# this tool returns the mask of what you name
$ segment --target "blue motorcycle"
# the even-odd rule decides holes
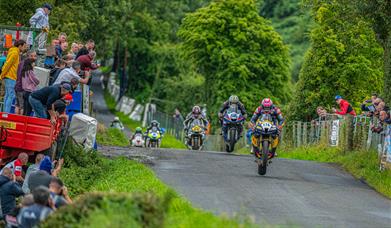
[[[230,107],[225,113],[224,117],[223,118],[223,135],[225,143],[226,151],[226,152],[230,152],[234,151],[234,149],[235,145],[240,138],[240,135],[242,131],[245,119],[241,112],[239,111],[237,107]]]

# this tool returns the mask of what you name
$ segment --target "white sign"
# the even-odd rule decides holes
[[[330,139],[330,145],[333,146],[338,146],[339,132],[339,120],[334,120],[332,123]]]

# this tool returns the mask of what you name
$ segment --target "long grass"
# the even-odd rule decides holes
[[[279,157],[304,160],[308,160],[324,162],[332,162],[340,165],[357,178],[365,180],[368,184],[374,188],[379,192],[390,198],[391,198],[391,170],[379,171],[379,160],[377,152],[373,151],[354,151],[346,152],[336,147],[313,146],[311,147],[302,147],[286,151],[281,151],[278,153]]]
[[[187,200],[180,196],[172,189],[159,180],[151,169],[142,164],[125,158],[107,159],[93,152],[86,152],[72,145],[67,145],[65,168],[61,174],[61,177],[67,185],[73,197],[81,196],[88,192],[104,192],[114,194],[120,194],[124,193],[135,194],[148,192],[162,199],[167,195],[173,195],[165,212],[164,227],[255,227],[254,223],[245,217],[240,217],[230,218],[222,216],[216,216],[210,212],[203,211],[192,206]],[[118,219],[122,219],[118,216],[126,216],[117,204],[111,204],[110,200],[101,207],[90,211],[82,211],[87,216],[80,218],[74,215],[74,210],[63,210],[56,213],[66,213],[57,215],[52,219],[61,218],[67,218],[69,221],[80,222],[87,226],[92,225],[97,225],[97,227],[109,227],[107,225],[114,227],[120,227],[118,223],[110,223],[105,220]],[[58,221],[50,221],[46,224],[58,224]],[[72,223],[66,225],[69,227],[78,226]],[[128,224],[123,224],[125,228]],[[74,202],[77,206],[78,201]]]
[[[122,123],[132,131],[136,130],[134,129],[141,126],[141,122],[136,121],[132,120],[126,115],[121,112],[115,110],[116,102],[114,98],[106,91],[105,92],[104,96],[107,105],[109,109],[114,115],[118,116]],[[162,143],[161,147],[164,148],[184,149],[187,147],[182,142],[178,140],[173,136],[169,134],[165,134],[164,138],[162,139]]]

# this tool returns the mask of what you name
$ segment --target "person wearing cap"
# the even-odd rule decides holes
[[[30,18],[29,22],[32,28],[48,28],[49,26],[49,13],[51,12],[52,8],[52,7],[50,4],[46,3],[44,4],[43,4],[41,8],[36,9],[36,13]]]
[[[62,168],[64,161],[65,160],[61,159],[57,162],[57,165],[53,170],[53,166],[52,161],[49,156],[45,156],[41,162],[39,166],[39,170],[32,173],[31,173],[30,177],[28,181],[28,187],[30,191],[31,192],[38,187],[41,186],[49,187],[50,182],[52,178],[53,177],[57,177]]]
[[[333,109],[332,111],[336,114],[341,115],[345,115],[349,114],[353,116],[356,116],[356,114],[354,110],[350,104],[349,103],[349,102],[343,99],[342,98],[340,95],[337,95],[335,98],[336,102],[340,107],[340,111],[334,108]]]
[[[53,125],[56,121],[56,114],[54,110],[54,102],[63,97],[71,91],[72,87],[69,83],[64,83],[60,85],[55,85],[42,88],[31,93],[29,100],[31,106],[34,112],[36,117],[43,118],[48,118],[47,112],[49,113],[49,117]]]

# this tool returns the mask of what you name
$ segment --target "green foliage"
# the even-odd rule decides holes
[[[74,196],[75,195],[81,194],[89,190],[90,186],[92,186],[96,179],[100,178],[109,167],[95,151],[84,151],[82,147],[77,146],[72,143],[68,143],[65,148],[64,157],[65,163],[63,168],[60,174],[60,178],[65,182],[67,186],[70,190],[70,194]]]
[[[140,126],[141,126],[141,122],[135,121],[131,119],[127,116],[121,112],[117,111],[116,110],[115,108],[117,103],[114,98],[110,95],[108,91],[105,91],[104,94],[104,98],[106,102],[106,104],[111,113],[112,113],[116,116],[119,117],[120,121],[122,122],[124,126],[128,127],[131,131],[136,130],[134,129]]]
[[[261,15],[267,18],[271,19],[273,26],[281,35],[285,43],[289,45],[291,60],[292,58],[292,79],[295,83],[298,79],[299,72],[303,62],[305,53],[308,49],[310,45],[309,37],[308,35],[313,24],[313,22],[308,8],[302,6],[302,0],[286,0],[282,1],[270,0],[264,0],[261,6]]]
[[[357,178],[363,179],[371,186],[386,196],[391,197],[391,170],[386,170],[382,172],[379,171],[379,159],[376,151],[358,151],[344,152],[341,148],[333,147],[316,146],[314,147],[302,147],[287,151],[278,153],[279,157],[296,159],[317,161],[324,162],[333,162],[337,163],[343,167]]]
[[[217,1],[186,16],[178,33],[179,37],[183,39],[183,51],[187,57],[195,62],[198,71],[205,76],[204,99],[211,110],[215,110],[231,94],[237,94],[247,107],[254,108],[261,97],[270,96],[281,102],[286,102],[289,98],[289,62],[288,49],[283,43],[281,37],[273,29],[268,21],[258,15],[258,11],[255,2],[251,0],[229,0],[225,1]]]
[[[45,227],[52,227],[75,226],[108,227],[118,227],[122,224],[133,224],[144,227],[155,227],[164,222],[164,226],[175,227],[254,227],[253,223],[247,218],[230,219],[225,217],[217,217],[210,212],[205,212],[195,208],[191,204],[168,187],[155,176],[154,172],[140,163],[124,158],[119,158],[112,160],[107,159],[95,154],[91,155],[73,147],[67,147],[65,160],[67,165],[62,171],[61,176],[73,196],[90,191],[110,192],[110,194],[103,194],[99,193],[83,195],[73,205],[62,208],[45,223]],[[92,173],[87,173],[84,169],[90,169]],[[72,184],[77,182],[79,185]],[[123,193],[131,193],[131,195]]]
[[[156,197],[155,195],[150,193],[124,194],[102,193],[89,193],[82,196],[72,205],[62,208],[41,225],[41,227],[65,227],[69,226],[76,227],[123,227],[124,224],[131,227],[161,227],[164,222],[165,212],[167,209],[171,196],[169,195],[164,199]]]
[[[316,25],[311,33],[311,48],[306,54],[304,63],[300,73],[299,80],[296,86],[294,101],[291,106],[290,114],[293,119],[311,119],[315,114],[315,110],[317,106],[322,106],[330,108],[334,104],[335,106],[334,98],[337,94],[341,95],[351,103],[356,108],[362,100],[372,92],[381,90],[383,85],[382,62],[382,57],[383,53],[381,48],[376,42],[375,37],[368,24],[360,16],[348,21],[343,20],[338,16],[350,10],[342,6],[336,0],[331,3],[326,2],[314,6],[313,11],[316,21]]]
[[[182,149],[186,149],[186,147],[184,143],[178,140],[173,136],[169,134],[165,134],[162,140],[161,148],[171,148]]]
[[[98,144],[102,145],[119,146],[128,146],[129,144],[129,140],[126,136],[121,130],[114,128],[104,129],[106,128],[100,128],[97,133],[96,139]]]

